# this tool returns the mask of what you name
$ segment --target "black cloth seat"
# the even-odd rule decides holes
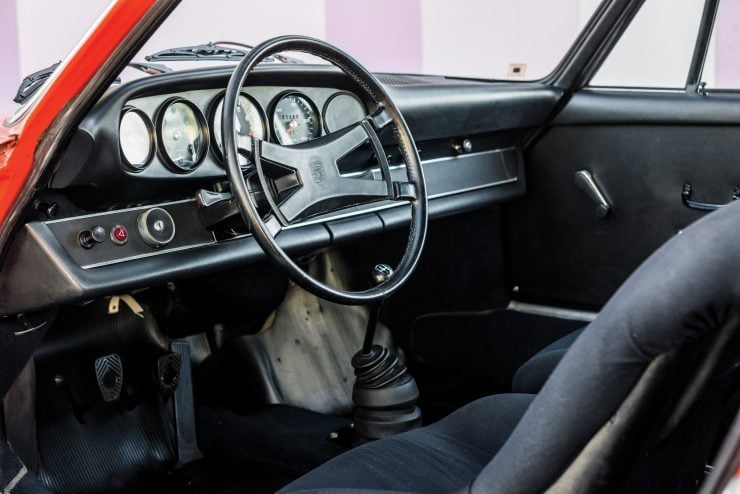
[[[512,392],[517,393],[537,394],[541,390],[545,383],[565,354],[579,336],[583,332],[583,328],[566,335],[547,346],[541,350],[521,366],[514,375],[512,382]]]
[[[636,270],[567,351],[542,389],[533,399],[510,435],[509,431],[519,412],[510,411],[516,401],[523,409],[526,398],[517,395],[492,397],[476,402],[438,424],[352,450],[328,462],[287,487],[281,492],[449,492],[531,494],[553,489],[557,492],[592,492],[618,482],[646,455],[637,453],[647,446],[644,428],[653,423],[667,423],[678,405],[682,409],[696,402],[704,374],[719,353],[705,349],[723,348],[722,343],[736,334],[740,319],[740,201],[707,215],[668,241]],[[668,461],[672,474],[663,481],[673,481],[676,463]],[[678,491],[666,483],[662,486],[667,493]],[[687,373],[692,379],[673,379]],[[470,475],[474,477],[468,485],[461,485]],[[672,401],[658,400],[664,396],[672,396]]]
[[[309,473],[280,492],[309,491],[313,489],[350,489],[360,484],[363,489],[384,490],[403,489],[411,492],[436,493],[449,492],[469,484],[480,472],[506,440],[533,399],[533,395],[519,394],[507,394],[487,397],[466,405],[449,416],[429,426],[379,441],[368,443],[330,461],[318,469]]]

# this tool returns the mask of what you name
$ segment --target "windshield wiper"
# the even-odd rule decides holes
[[[166,49],[145,57],[148,62],[157,61],[179,61],[202,60],[238,60],[244,57],[253,46],[241,43],[228,41],[217,41],[204,44]],[[262,62],[270,63],[276,60],[283,63],[293,64],[296,63],[302,63],[304,61],[280,54],[276,54],[263,60]]]

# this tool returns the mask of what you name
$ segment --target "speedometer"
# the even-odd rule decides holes
[[[279,98],[273,107],[272,120],[275,136],[280,143],[285,145],[300,144],[311,140],[319,136],[321,131],[318,112],[310,100],[299,93],[288,93]]]
[[[237,138],[237,148],[240,166],[244,166],[248,164],[251,153],[252,143],[251,138],[254,137],[263,140],[266,138],[266,132],[264,120],[261,112],[258,106],[246,94],[242,93],[239,97],[236,112],[236,118],[234,122]],[[214,142],[220,158],[223,162],[222,117],[224,103],[224,99],[222,96],[213,110],[212,125]]]
[[[158,137],[164,160],[174,171],[187,172],[194,170],[200,163],[206,153],[208,142],[206,124],[202,113],[193,103],[181,98],[174,98],[164,103],[158,117]]]

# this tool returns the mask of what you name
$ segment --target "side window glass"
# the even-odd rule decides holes
[[[706,83],[706,88],[725,89],[740,89],[740,0],[721,0],[717,13],[710,43],[702,74],[702,81]]]
[[[590,86],[611,87],[680,88],[685,86],[704,6],[704,0],[646,0],[642,7],[590,82]]]

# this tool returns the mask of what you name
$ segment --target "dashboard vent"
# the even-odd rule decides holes
[[[415,85],[426,84],[429,82],[427,80],[420,78],[403,75],[396,75],[382,74],[377,76],[379,81],[386,85],[393,86],[400,86]]]

